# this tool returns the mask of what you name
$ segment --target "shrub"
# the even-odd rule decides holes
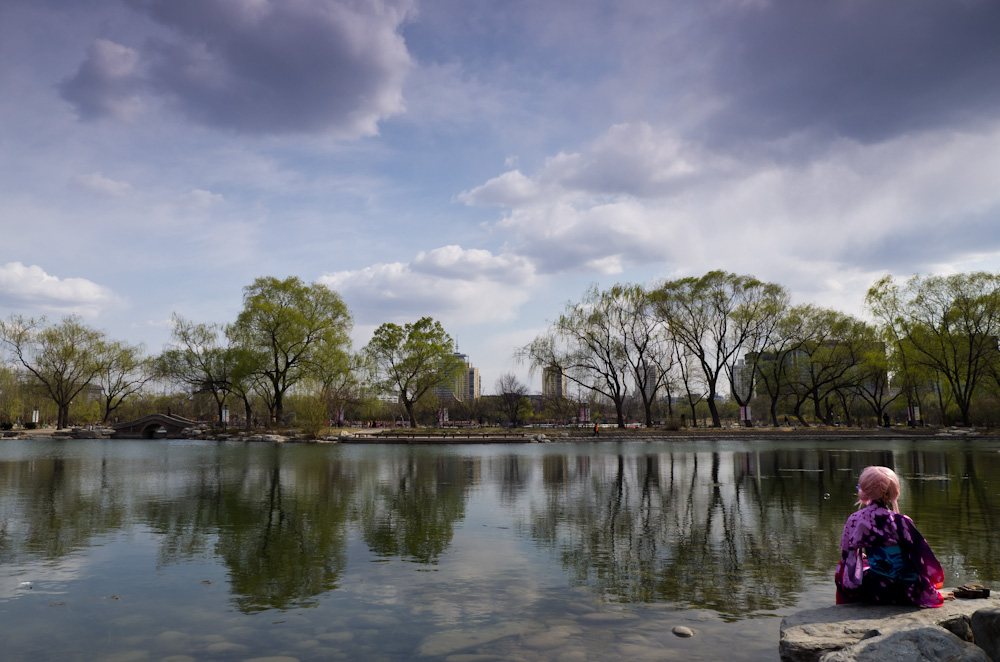
[[[672,417],[663,423],[663,428],[669,431],[677,431],[681,429],[681,422],[678,418]]]

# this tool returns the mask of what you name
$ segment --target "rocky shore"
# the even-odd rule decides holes
[[[879,660],[883,662],[915,662],[947,660],[953,662],[1000,662],[1000,596],[986,599],[959,599],[947,602],[939,608],[927,608],[852,604],[802,611],[783,619],[780,632],[779,653],[783,662],[863,662]]]

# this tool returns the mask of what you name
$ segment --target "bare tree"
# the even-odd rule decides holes
[[[525,384],[521,383],[513,373],[504,373],[495,382],[496,398],[496,409],[502,420],[509,422],[512,427],[518,427],[523,423],[525,418],[531,411],[531,405],[527,398],[528,388]]]

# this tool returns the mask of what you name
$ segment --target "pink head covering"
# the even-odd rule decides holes
[[[862,471],[858,484],[858,505],[867,505],[874,500],[882,501],[894,512],[899,512],[897,502],[900,492],[899,480],[895,472],[887,467],[879,466],[871,466]]]

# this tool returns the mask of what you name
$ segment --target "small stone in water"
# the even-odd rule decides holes
[[[688,638],[694,636],[694,631],[686,626],[677,626],[672,629],[673,634],[679,637]]]

